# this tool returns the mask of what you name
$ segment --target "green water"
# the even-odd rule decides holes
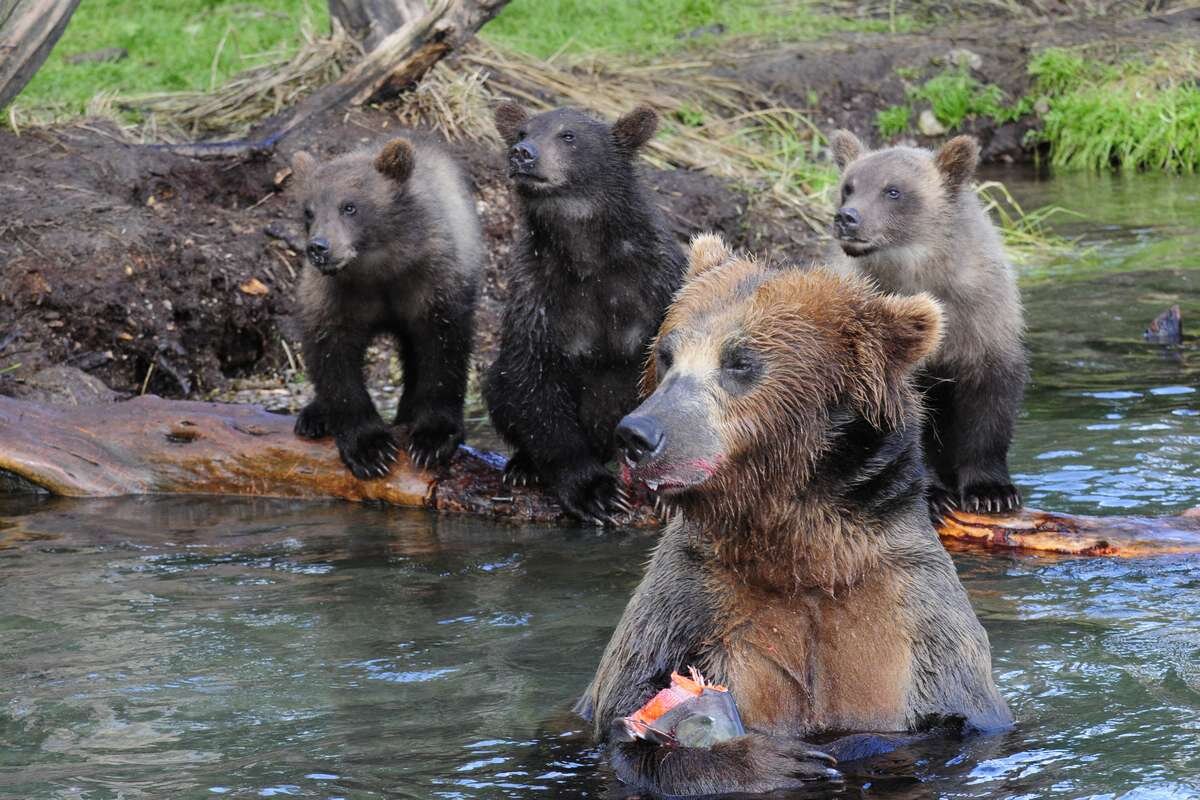
[[[609,774],[567,710],[583,687],[644,564],[652,534],[500,525],[408,511],[334,504],[187,498],[78,501],[26,497],[0,499],[0,798],[160,798],[269,797],[348,798],[596,797],[610,796]],[[911,798],[1200,797],[1200,559],[1096,560],[960,554],[954,560],[991,638],[996,677],[1020,724],[1005,735],[933,744],[852,768],[845,797]],[[1149,319],[1172,301],[1183,304],[1185,321],[1200,319],[1200,180],[1074,178],[1016,186],[1025,204],[1087,205],[1088,220],[1063,227],[1091,252],[1047,267],[1025,285],[1035,375],[1012,460],[1018,481],[1039,507],[1096,513],[1162,513],[1200,505],[1200,353],[1194,340],[1176,349],[1145,345],[1139,336]]]

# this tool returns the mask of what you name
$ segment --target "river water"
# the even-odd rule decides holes
[[[167,498],[84,501],[24,497],[0,499],[0,798],[153,798],[274,797],[356,798],[605,797],[610,779],[568,709],[586,682],[654,542],[647,533],[513,526],[392,509],[265,500]],[[1010,733],[904,751],[880,763],[850,766],[846,798],[1200,797],[1200,559],[1108,560],[955,553],[956,565],[991,638],[997,682],[1020,722]],[[1165,306],[1180,302],[1187,320],[1200,318],[1200,179],[1073,176],[1038,183],[1003,174],[1027,208],[1053,203],[1086,212],[1086,220],[1061,217],[1057,230],[1079,241],[1071,255],[1026,269],[1025,289],[1034,375],[1013,455],[1014,472],[1032,504],[1049,509],[1104,514],[1157,514],[1200,506],[1200,354],[1194,338],[1178,349],[1146,345],[1140,331]]]

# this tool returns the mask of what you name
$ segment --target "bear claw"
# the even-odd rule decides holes
[[[399,452],[398,446],[391,432],[381,424],[351,430],[338,435],[337,440],[338,449],[344,463],[355,477],[364,480],[376,479],[387,475]]]
[[[314,402],[311,402],[302,409],[297,418],[294,427],[294,431],[297,436],[308,439],[319,439],[328,436],[330,432],[327,418],[323,410]]]
[[[974,484],[963,489],[961,493],[960,507],[973,513],[983,513],[994,514],[1009,513],[1020,508],[1021,504],[1020,494],[1016,487],[1009,483],[999,484]]]

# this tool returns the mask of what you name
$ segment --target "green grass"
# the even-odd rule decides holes
[[[240,71],[292,54],[302,41],[302,25],[323,33],[330,26],[325,0],[88,0],[81,3],[48,60],[15,102],[18,111],[33,112],[35,116],[65,117],[83,114],[93,98],[107,94],[135,95],[154,92],[211,89]],[[130,57],[115,63],[68,64],[67,56],[113,47],[126,48]]]
[[[1001,122],[1020,117],[1019,106],[1007,106],[1005,94],[999,86],[981,83],[964,67],[944,71],[909,92],[911,101],[927,103],[940,123],[952,130],[960,127],[970,117],[988,117]]]
[[[770,0],[558,0],[512,0],[482,32],[487,39],[520,52],[546,59],[561,52],[575,55],[602,52],[625,55],[656,56],[688,46],[708,46],[722,37],[753,37],[759,41],[785,41],[807,39],[838,31],[883,31],[892,28],[889,20],[854,20],[823,13],[813,3]],[[908,31],[913,23],[906,17],[897,17],[896,30]]]
[[[1194,77],[1200,70],[1200,50],[1174,48],[1153,59],[1136,59],[1114,65],[1089,61],[1076,53],[1052,48],[1042,52],[1030,64],[1040,102],[1047,106],[1039,138],[1050,145],[1051,163],[1059,168],[1101,170],[1117,167],[1124,169],[1144,169],[1191,174],[1200,171],[1200,88]]]
[[[906,105],[894,105],[876,112],[874,123],[880,135],[886,139],[890,139],[903,134],[908,131],[912,112],[911,106]]]

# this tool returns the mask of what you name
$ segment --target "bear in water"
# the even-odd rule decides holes
[[[913,383],[914,366],[938,348],[942,325],[941,309],[928,295],[879,295],[864,278],[829,271],[772,269],[730,253],[718,237],[703,236],[692,244],[689,276],[655,340],[644,383],[652,393],[616,430],[630,480],[656,484],[676,509],[577,709],[592,722],[595,737],[606,744],[618,777],[639,789],[677,796],[769,791],[815,780],[838,780],[830,754],[848,760],[886,751],[925,734],[1007,728],[1012,718],[992,679],[989,643],[926,512],[920,395]],[[621,722],[688,666],[732,692],[747,733],[704,748],[670,747],[621,736]],[[804,740],[841,735],[819,749]]]
[[[418,467],[447,462],[463,438],[463,406],[473,334],[473,318],[483,256],[480,228],[470,188],[454,159],[432,144],[397,137],[376,150],[362,149],[320,164],[307,152],[297,152],[292,159],[293,174],[301,193],[310,267],[302,273],[299,290],[304,360],[317,396],[300,413],[294,431],[305,439],[334,435],[341,458],[355,476],[364,479],[385,476],[398,453],[398,442],[379,415],[366,388],[362,367],[366,348],[379,333],[394,336],[403,367],[403,389],[394,423],[408,428],[408,451]]]
[[[929,508],[936,520],[955,507],[966,511],[1005,512],[1020,507],[1020,495],[1010,479],[1007,457],[1029,370],[1023,343],[1023,313],[1014,271],[1005,255],[999,234],[971,188],[980,150],[974,139],[964,136],[953,138],[936,152],[900,146],[869,152],[853,134],[839,130],[832,139],[833,158],[842,171],[839,206],[832,225],[839,246],[831,265],[867,275],[883,290],[909,295],[926,291],[941,301],[946,317],[946,333],[941,348],[925,362],[918,376],[928,411],[925,447],[932,474]]]
[[[654,133],[658,117],[652,109],[638,108],[609,125],[583,112],[565,107],[530,117],[518,104],[504,103],[495,112],[496,125],[508,147],[508,171],[524,213],[525,230],[507,274],[509,295],[502,320],[499,355],[487,373],[484,394],[494,426],[513,449],[504,477],[510,484],[540,481],[553,488],[566,511],[582,519],[601,523],[627,505],[612,474],[605,466],[613,454],[612,432],[619,419],[637,404],[638,378],[647,348],[682,277],[684,258],[655,204],[642,185],[635,164],[638,152]]]

